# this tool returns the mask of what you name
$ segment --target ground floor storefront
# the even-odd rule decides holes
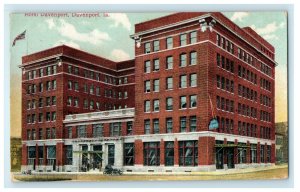
[[[206,131],[208,132],[182,133],[147,135],[116,137],[83,138],[69,139],[62,139],[38,141],[29,141],[23,142],[22,155],[22,170],[31,170],[37,172],[99,172],[103,171],[104,167],[109,164],[116,168],[121,169],[125,172],[188,172],[209,171],[235,169],[274,165],[275,159],[275,145],[273,140],[269,140],[249,137],[226,134]]]

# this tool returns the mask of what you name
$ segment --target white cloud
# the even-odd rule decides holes
[[[49,29],[51,29],[55,27],[55,24],[53,19],[47,19],[46,21],[48,25]]]
[[[93,31],[86,33],[82,33],[78,32],[75,26],[69,23],[62,19],[58,20],[59,21],[55,24],[53,20],[52,21],[51,19],[46,21],[48,25],[49,29],[53,29],[57,30],[60,34],[60,35],[68,38],[72,40],[72,41],[76,41],[88,43],[95,45],[101,44],[103,41],[107,41],[111,39],[108,33],[102,32],[97,29],[94,29]]]
[[[80,45],[72,41],[61,40],[57,41],[53,46],[55,46],[53,47],[61,45],[65,45],[78,49],[80,49]]]
[[[257,32],[257,33],[261,35],[270,34],[275,32],[279,29],[284,27],[285,25],[285,23],[283,22],[279,24],[275,23],[277,22],[273,22],[268,24],[264,27],[258,28],[257,29],[255,25],[251,25],[251,28]]]
[[[236,21],[237,20],[241,22],[243,22],[243,19],[249,15],[249,13],[245,12],[234,12],[233,16],[231,18],[232,21]]]
[[[114,58],[115,61],[120,61],[129,60],[130,58],[129,54],[124,51],[120,49],[114,49],[111,53],[111,57]]]
[[[266,34],[268,35],[264,35],[263,38],[267,40],[271,40],[272,39],[278,40],[279,38],[277,35],[273,34]]]
[[[120,25],[127,29],[129,32],[131,28],[131,24],[129,20],[129,19],[126,14],[122,13],[109,13],[109,16],[107,18],[115,22],[110,26],[112,27],[118,27]]]

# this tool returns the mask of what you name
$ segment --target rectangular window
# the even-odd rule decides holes
[[[121,123],[119,122],[115,122],[117,123],[110,123],[110,136],[121,136]]]
[[[144,82],[144,91],[146,92],[150,92],[151,91],[150,80],[148,80]]]
[[[154,46],[153,48],[154,52],[155,52],[160,50],[159,41],[160,40],[156,40],[153,42]]]
[[[103,124],[94,124],[93,127],[93,136],[94,138],[98,137],[102,137],[103,135]]]
[[[42,140],[43,138],[43,129],[41,127],[39,130],[39,135],[38,136],[39,140]]]
[[[87,136],[86,125],[81,125],[77,126],[77,138],[86,138]]]
[[[172,49],[173,47],[173,38],[172,37],[168,37],[166,40],[167,47],[166,45],[167,49]]]
[[[126,134],[128,135],[132,135],[133,133],[133,122],[132,121],[128,121],[126,124]]]
[[[186,101],[187,103],[186,96],[181,96],[180,99],[180,109],[186,109],[187,108],[187,104]]]
[[[52,112],[52,121],[56,121],[56,112]]]
[[[52,89],[55,90],[57,86],[56,81],[57,80],[52,80]]]
[[[72,138],[73,137],[72,134],[72,127],[66,127],[67,131],[67,138]]]
[[[155,92],[159,92],[159,79],[155,79],[154,81],[153,79],[153,91]]]
[[[196,130],[197,124],[197,120],[196,116],[190,116],[190,132],[195,132]]]
[[[187,44],[187,34],[181,34],[180,37],[180,46],[183,46]]]
[[[180,54],[180,67],[185,67],[187,64],[187,60],[186,62],[187,56],[184,52],[183,54]]]
[[[32,131],[32,139],[35,140],[36,140],[36,130],[34,128]]]
[[[167,77],[166,85],[166,89],[173,89],[173,77]]]
[[[108,164],[110,165],[114,165],[115,159],[115,145],[113,144],[109,144],[108,147]]]
[[[197,33],[198,32],[194,31],[190,33],[190,43],[192,44],[197,42]]]
[[[43,113],[39,113],[39,122],[43,122]]]
[[[165,143],[165,166],[174,166],[174,142],[170,141],[166,142]]]
[[[148,100],[147,99],[144,103],[144,112],[150,112],[151,108],[150,110],[150,101]]]
[[[35,159],[36,157],[36,146],[29,146],[28,149],[28,159]]]
[[[150,53],[151,51],[151,46],[150,42],[148,42],[144,44],[144,49],[145,53]]]
[[[159,112],[159,100],[157,99],[155,100],[153,100],[153,111],[155,112]]]
[[[66,145],[65,148],[65,165],[72,165],[73,155],[73,150],[72,145]]]
[[[191,95],[190,98],[190,108],[194,108],[197,107],[197,96],[195,95]]]
[[[172,97],[168,97],[167,99],[166,97],[166,110],[173,110],[173,98]]]
[[[144,120],[144,134],[150,134],[150,128],[151,130],[150,125],[150,120],[148,119],[146,120]]]
[[[186,131],[187,125],[186,126],[187,121],[186,123],[186,117],[180,117],[180,132],[186,132],[187,130]]]
[[[68,73],[72,74],[72,66],[70,65],[68,65]]]
[[[193,51],[194,52],[190,52],[190,65],[196,65],[197,63],[197,52]]]
[[[179,144],[179,166],[198,166],[198,141],[180,141]]]
[[[173,131],[173,122],[172,118],[167,118],[166,121],[166,132],[168,133],[172,133]]]
[[[71,106],[72,104],[72,98],[73,97],[69,96],[68,95],[67,106]]]
[[[50,139],[51,137],[51,132],[50,128],[46,128],[46,139]]]
[[[186,88],[187,86],[187,76],[185,75],[181,75],[180,78],[180,86],[179,84],[180,88]]]
[[[158,134],[160,132],[159,123],[159,119],[153,119],[153,132],[154,134]]]
[[[47,75],[51,75],[51,66],[48,66],[47,69]]]
[[[52,96],[52,105],[56,105],[56,96]]]
[[[145,142],[144,145],[144,165],[147,166],[159,166],[160,164],[160,143],[158,142]]]
[[[153,62],[153,71],[159,71],[160,66],[159,65],[159,59],[154,59]]]
[[[168,56],[167,59],[166,69],[173,69],[173,57],[172,56]]]
[[[147,61],[145,61],[144,66],[144,72],[146,73],[150,73],[151,69],[151,65],[149,60]]]
[[[261,145],[260,150],[260,159],[261,163],[265,163],[265,146],[263,145]]]
[[[129,166],[133,166],[134,164],[134,143],[124,143],[124,165]]]
[[[51,138],[54,139],[56,138],[56,129],[53,127],[51,131]]]
[[[55,74],[57,73],[57,66],[55,65],[53,66],[52,67],[52,73]]]
[[[44,70],[45,69],[41,68],[40,67],[39,72],[40,77],[43,77],[44,75]]]
[[[96,87],[96,96],[100,96],[100,87]]]
[[[51,121],[51,117],[50,112],[46,112],[46,121]]]
[[[86,99],[84,99],[84,108],[87,109],[88,107],[88,100]]]
[[[74,73],[75,75],[79,75],[79,68],[78,67],[74,67]]]
[[[193,73],[195,74],[190,74],[190,86],[192,87],[196,87],[197,85],[197,74]]]
[[[39,92],[43,92],[43,83],[39,83]]]

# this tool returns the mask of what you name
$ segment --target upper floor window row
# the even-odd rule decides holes
[[[29,80],[34,79],[38,77],[40,77],[56,74],[57,72],[57,66],[55,65],[51,65],[53,66],[49,66],[44,68],[39,68],[41,69],[27,71],[26,75],[26,79]]]
[[[192,44],[197,42],[197,31],[191,31],[193,32],[184,33],[179,35],[179,46],[184,46],[188,44]],[[161,45],[163,41],[164,40],[155,40],[153,41],[144,43],[144,53],[148,54],[146,53],[156,52],[160,50],[161,50]],[[171,37],[167,37],[165,40],[165,48],[168,49],[172,49],[174,46],[174,38],[173,36]]]
[[[251,65],[254,66],[255,64],[254,58],[248,53],[242,49],[238,48],[238,58]]]
[[[187,53],[183,53],[179,55],[179,67],[185,67],[188,65],[186,64],[192,65],[196,65],[197,63],[197,52],[195,51],[193,51],[188,54]],[[144,63],[144,71],[145,73],[149,73],[152,71],[154,71],[155,72],[160,70],[160,59],[157,58],[152,60],[146,60]],[[165,60],[165,69],[169,70],[174,68],[174,57],[172,56],[167,56]]]
[[[234,44],[229,40],[219,34],[217,34],[216,43],[218,46],[231,53],[234,54]]]
[[[216,60],[217,62],[217,66],[220,67],[225,70],[229,72],[234,73],[234,62],[231,60],[222,56],[218,53],[217,54]]]
[[[119,84],[127,84],[128,82],[128,77],[124,77],[120,78],[113,77],[109,75],[100,75],[100,73],[93,71],[85,69],[84,68],[81,72],[79,69],[80,68],[70,65],[67,66],[67,71],[70,75],[71,74],[82,76],[86,78],[91,79],[98,81],[102,81],[106,83],[115,85]]]

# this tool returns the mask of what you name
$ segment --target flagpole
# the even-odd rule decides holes
[[[29,38],[28,34],[28,30],[26,29],[27,36],[26,41],[26,55],[28,55],[28,40]]]

